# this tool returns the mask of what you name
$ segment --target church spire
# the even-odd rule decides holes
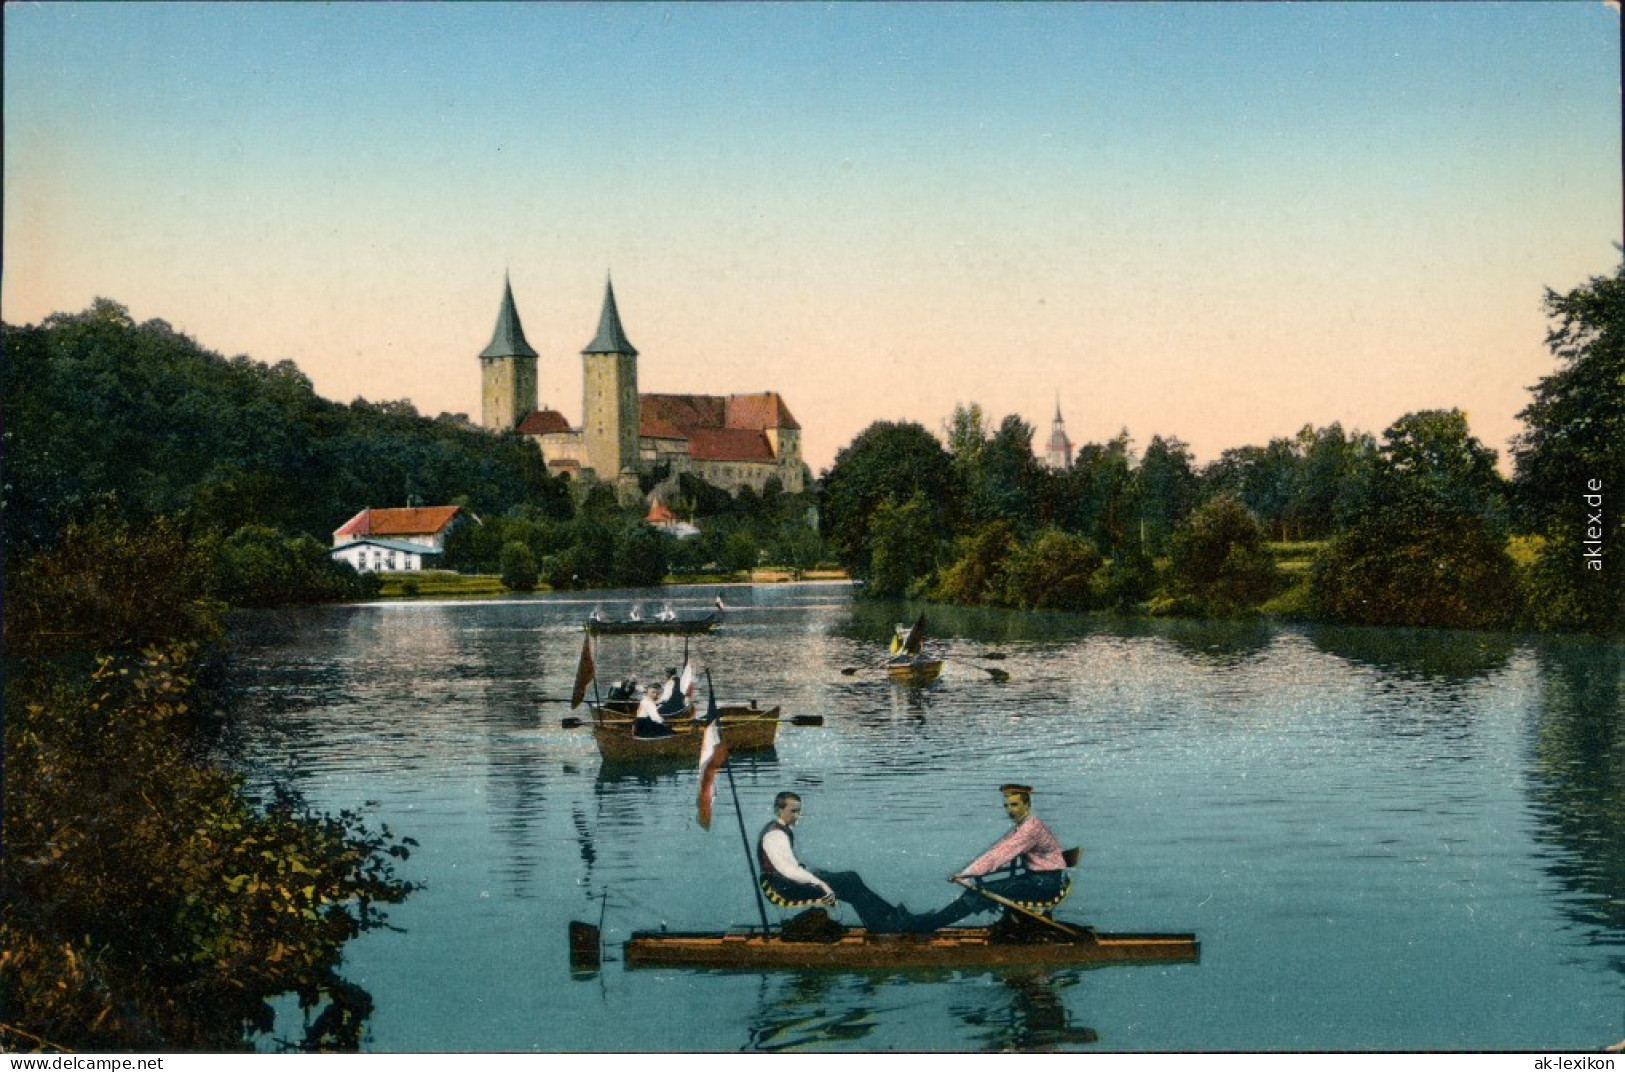
[[[581,353],[585,354],[623,354],[635,357],[637,352],[625,335],[618,312],[611,280],[606,279],[606,291],[597,332],[593,340]]]
[[[505,291],[492,341],[479,356],[483,358],[518,357],[537,358],[538,354],[526,341],[515,303],[509,281],[505,275]]]

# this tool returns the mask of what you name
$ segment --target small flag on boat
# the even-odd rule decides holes
[[[678,687],[687,702],[692,702],[697,682],[691,663],[685,661],[679,681]]]
[[[699,764],[700,777],[697,804],[699,825],[706,830],[710,828],[717,773],[728,760],[728,746],[721,740],[720,713],[715,697],[714,685],[709,685],[709,674],[708,683],[710,690],[707,712],[703,720],[703,733]]]
[[[583,701],[587,690],[594,680],[596,672],[591,639],[590,635],[585,637],[570,702],[571,709],[578,707]]]

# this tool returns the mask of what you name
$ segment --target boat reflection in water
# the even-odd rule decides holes
[[[822,1052],[842,1048],[864,1050],[864,1042],[911,1001],[910,988],[953,985],[962,995],[964,973],[915,971],[853,974],[803,973],[763,975],[759,1008],[751,1019],[745,1050],[752,1052]],[[1098,1044],[1101,1035],[1092,1028],[1075,1026],[1063,992],[1080,981],[1077,971],[1016,971],[994,975],[1000,988],[977,987],[980,1000],[955,1002],[953,1011],[983,1052],[1057,1052]]]

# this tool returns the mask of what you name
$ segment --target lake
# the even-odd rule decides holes
[[[929,608],[930,634],[950,659],[933,687],[905,689],[872,670],[894,625],[920,609],[853,600],[849,586],[809,584],[561,594],[487,602],[385,604],[245,613],[235,618],[229,746],[256,784],[284,780],[324,811],[367,804],[373,821],[422,843],[400,871],[425,886],[390,914],[395,927],[352,942],[344,971],[377,999],[370,1051],[1594,1050],[1625,1037],[1625,645],[1575,638],[1275,624],[1137,620]],[[804,797],[797,851],[810,866],[857,870],[884,896],[925,912],[958,893],[945,879],[1008,829],[997,786],[1010,780],[1034,785],[1034,810],[1084,858],[1058,917],[1112,931],[1196,931],[1203,945],[1199,964],[1073,970],[831,974],[626,970],[619,951],[633,929],[713,930],[756,922],[758,911],[726,779],[709,832],[697,825],[695,770],[606,768],[587,729],[564,727],[587,612],[619,612],[633,600],[697,611],[720,593],[730,607],[724,629],[690,642],[696,664],[710,668],[720,697],[782,705],[785,716],[823,715],[823,727],[783,726],[773,753],[735,759],[732,778],[753,840],[782,788]],[[647,680],[682,661],[683,638],[609,637],[596,642],[601,683],[631,674]],[[566,938],[569,921],[602,922],[606,959],[596,975],[572,977]]]

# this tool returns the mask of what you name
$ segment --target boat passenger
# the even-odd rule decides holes
[[[647,739],[674,736],[674,731],[666,723],[659,711],[657,701],[658,691],[656,686],[650,685],[645,691],[634,720],[632,733],[634,737]]]
[[[664,604],[656,617],[658,621],[667,622],[675,620],[677,616],[669,604]]]
[[[1005,810],[1015,827],[975,860],[949,877],[948,882],[976,881],[982,888],[1016,902],[1050,902],[1060,895],[1066,876],[1065,853],[1058,839],[1032,811],[1030,785],[1008,784],[1001,786]],[[908,930],[918,932],[932,931],[952,924],[971,914],[1001,909],[997,903],[968,888],[959,898],[935,912],[912,917],[906,924]],[[1008,867],[1011,875],[981,882],[985,876]]]
[[[851,905],[870,932],[896,932],[911,917],[901,906],[894,906],[872,891],[856,872],[810,871],[801,864],[795,853],[793,828],[801,817],[802,803],[799,794],[787,791],[778,794],[774,801],[775,818],[761,831],[757,846],[758,861],[764,881],[785,901],[816,901],[832,907],[839,899]]]
[[[659,714],[665,716],[680,714],[688,705],[688,698],[682,691],[677,668],[667,668],[665,681],[659,693],[656,703]]]

